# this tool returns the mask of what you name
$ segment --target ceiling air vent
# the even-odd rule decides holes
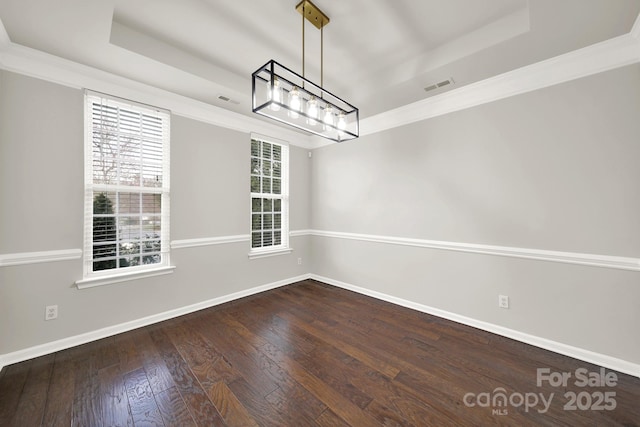
[[[219,95],[218,98],[220,100],[226,102],[230,102],[231,104],[238,105],[239,103],[239,102],[228,97],[223,95]]]
[[[455,81],[451,78],[450,78],[440,82],[429,85],[423,89],[427,92],[435,90],[449,85],[453,85]]]

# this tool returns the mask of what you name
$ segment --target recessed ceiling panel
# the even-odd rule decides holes
[[[313,0],[331,20],[324,28],[324,66],[323,87],[360,108],[361,116],[365,117],[430,96],[422,89],[431,83],[453,78],[458,87],[608,39],[629,32],[640,9],[638,0],[422,0],[354,0],[344,1]],[[250,115],[250,76],[255,69],[273,58],[299,74],[302,70],[302,16],[294,9],[299,0],[261,0],[225,1],[219,0],[1,0],[0,18],[11,41],[122,76]],[[320,83],[320,31],[309,23],[305,28],[305,73],[309,80]],[[221,96],[233,99],[236,103],[221,101]]]

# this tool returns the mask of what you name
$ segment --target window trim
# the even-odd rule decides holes
[[[281,194],[273,198],[281,200],[282,213],[281,228],[281,243],[276,246],[272,246],[256,248],[252,248],[252,216],[253,212],[252,207],[252,198],[264,198],[263,193],[255,193],[250,191],[249,196],[249,251],[248,255],[249,259],[255,259],[291,253],[294,250],[290,247],[289,230],[289,156],[290,144],[286,141],[271,137],[255,133],[251,133],[250,138],[250,145],[254,139],[272,144],[278,145],[282,147],[281,156]],[[251,154],[248,158],[251,159]]]
[[[285,255],[293,252],[293,249],[289,247],[285,248],[275,249],[268,250],[264,250],[259,252],[250,252],[248,255],[249,259],[256,259],[270,257],[272,256]]]
[[[84,89],[84,195],[83,278],[75,282],[76,286],[80,289],[159,275],[172,273],[175,267],[170,265],[170,220],[169,216],[170,204],[170,120],[170,111],[105,94]],[[93,174],[93,128],[92,115],[93,103],[97,100],[103,100],[104,103],[130,109],[144,113],[164,116],[163,138],[162,187],[148,187],[149,192],[143,187],[133,187],[118,185],[95,184]],[[159,263],[109,269],[93,271],[93,202],[95,193],[99,191],[127,191],[141,194],[150,193],[159,194],[161,202],[160,219],[161,223],[160,236],[160,253],[161,259]]]
[[[163,275],[170,274],[175,270],[175,266],[167,265],[169,266],[156,267],[152,269],[151,268],[135,271],[130,271],[114,273],[100,277],[91,277],[82,279],[75,282],[76,287],[79,289],[83,289],[122,282]]]

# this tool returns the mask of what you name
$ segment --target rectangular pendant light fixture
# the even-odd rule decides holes
[[[331,140],[339,142],[357,138],[359,134],[359,113],[358,109],[322,88],[273,60],[272,59],[252,74],[252,104],[253,112]]]
[[[339,142],[359,137],[359,110],[355,107],[304,77],[304,19],[308,20],[322,32],[322,28],[329,23],[329,18],[312,3],[308,0],[304,0],[295,7],[303,16],[303,75],[300,75],[272,59],[252,74],[252,108],[253,112],[322,137]],[[323,69],[321,52],[321,81]]]

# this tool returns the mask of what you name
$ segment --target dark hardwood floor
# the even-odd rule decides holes
[[[640,424],[640,379],[608,370],[603,379],[599,367],[479,330],[310,280],[308,280],[123,334],[6,367],[0,373],[0,426],[9,426],[279,426],[461,426],[466,425],[627,426]],[[546,378],[557,379],[563,373],[571,373],[565,385],[544,380],[537,386],[537,368],[548,369]],[[581,387],[584,376],[594,382]]]

